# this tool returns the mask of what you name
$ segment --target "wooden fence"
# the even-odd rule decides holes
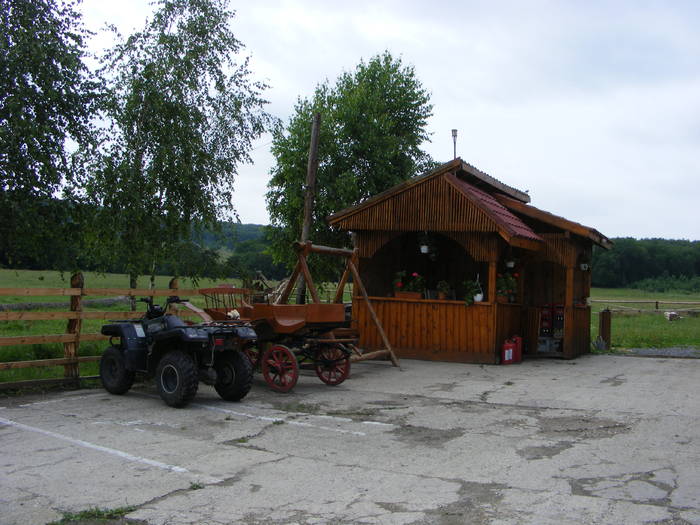
[[[0,362],[0,370],[63,366],[65,375],[61,378],[7,382],[0,382],[0,389],[18,388],[53,383],[67,383],[76,384],[81,378],[79,370],[79,363],[99,361],[100,356],[78,356],[80,342],[107,340],[109,338],[98,333],[83,333],[83,320],[118,320],[140,318],[144,312],[132,311],[83,311],[83,299],[90,296],[165,297],[173,295],[198,295],[199,291],[195,289],[178,289],[176,279],[171,280],[171,289],[146,289],[86,288],[82,274],[78,273],[71,276],[70,288],[0,288],[0,296],[39,297],[43,296],[54,297],[61,296],[70,298],[68,311],[0,311],[0,321],[32,321],[67,320],[65,333],[57,334],[0,337],[0,359],[2,359],[2,347],[51,343],[62,343],[64,351],[63,358],[20,361]],[[83,376],[82,379],[93,379],[98,376]]]
[[[682,313],[696,317],[700,314],[700,310],[692,307],[700,307],[700,302],[694,301],[674,301],[652,300],[616,299],[599,299],[597,300],[590,300],[590,303],[606,304],[605,309],[596,313],[599,317],[598,325],[599,341],[595,343],[601,349],[610,349],[612,346],[612,315],[619,315],[662,314],[669,309],[659,308],[666,305],[676,307],[681,306],[683,309],[673,308],[676,313]],[[650,308],[635,308],[625,305],[650,305]]]

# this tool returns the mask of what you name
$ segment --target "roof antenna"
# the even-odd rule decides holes
[[[453,159],[456,159],[456,148],[457,134],[458,130],[456,129],[452,129],[453,147],[453,155],[454,153]]]

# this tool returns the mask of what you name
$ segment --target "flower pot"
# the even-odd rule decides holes
[[[447,294],[444,292],[437,291],[437,299],[440,300],[446,300],[447,298]]]
[[[473,296],[474,303],[475,302],[479,302],[483,301],[483,293],[478,293]]]
[[[394,294],[395,298],[408,299],[421,299],[422,295],[422,293],[420,292],[406,291],[395,291]]]
[[[497,295],[496,298],[497,303],[508,303],[508,297],[504,295]]]

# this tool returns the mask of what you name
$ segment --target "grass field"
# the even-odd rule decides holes
[[[592,303],[591,336],[592,340],[597,339],[599,319],[597,313],[606,308],[613,310],[630,310],[630,315],[613,313],[611,330],[613,351],[629,348],[657,348],[681,346],[700,347],[700,316],[695,317],[684,315],[682,319],[670,323],[663,315],[663,311],[670,311],[694,309],[700,311],[700,305],[688,306],[672,302],[700,302],[700,294],[668,293],[656,293],[630,289],[612,289],[592,288],[591,299],[606,301],[602,303]],[[655,305],[644,303],[616,303],[615,300],[632,301],[661,301],[668,304],[661,304],[656,312]],[[638,309],[646,313],[635,314]]]
[[[679,321],[669,322],[660,313],[651,313],[655,305],[638,303],[616,304],[615,300],[635,301],[700,301],[700,295],[650,293],[636,290],[593,288],[592,299],[607,301],[603,303],[593,303],[591,325],[591,337],[594,342],[598,335],[598,312],[606,307],[649,310],[650,313],[631,316],[614,315],[612,323],[613,351],[635,347],[700,346],[700,317],[685,317]],[[52,271],[0,270],[0,288],[23,288],[27,287],[65,288],[69,286],[70,275]],[[0,362],[46,359],[63,357],[63,345],[57,343],[0,347]],[[44,335],[65,333],[67,321],[0,321],[0,336]],[[43,367],[0,371],[0,382],[59,377],[63,376],[63,367]],[[128,277],[124,275],[86,272],[84,276],[86,288],[128,288]],[[10,305],[22,302],[56,302],[55,310],[65,312],[68,308],[68,297],[36,297],[0,296],[0,303]],[[105,346],[104,342],[85,342],[80,345],[80,356],[100,355]],[[194,283],[186,279],[180,279],[180,285],[182,289],[216,286],[221,280],[204,280]],[[85,306],[84,310],[128,311],[127,303],[111,306]],[[97,333],[103,324],[102,320],[85,320],[83,333]],[[80,370],[81,376],[96,375],[97,363],[83,363]],[[156,288],[167,288],[170,277],[160,276],[156,279]],[[149,279],[143,276],[138,283],[138,288],[149,288]],[[679,305],[662,305],[659,311],[687,308]],[[203,306],[203,298],[194,295],[191,302]],[[333,286],[326,286],[328,293],[332,292]],[[141,311],[145,305],[139,305]],[[233,284],[239,284],[228,279]]]
[[[70,284],[70,275],[52,271],[14,270],[2,269],[0,273],[0,288],[67,288]],[[63,345],[58,343],[0,347],[0,362],[9,361],[22,361],[57,358],[63,357]],[[0,336],[21,336],[59,334],[65,333],[67,320],[53,321],[0,321]],[[54,367],[0,370],[0,382],[62,377],[63,367]],[[84,272],[85,288],[129,288],[128,276],[120,274],[99,274],[92,272]],[[56,308],[41,308],[46,311],[68,311],[69,297],[61,296],[0,296],[0,304],[7,304],[10,310],[12,304],[31,302],[56,303]],[[105,342],[82,342],[79,352],[80,356],[100,355],[104,349]],[[203,279],[196,283],[184,278],[179,281],[180,288],[185,289],[215,286],[222,281]],[[83,325],[83,333],[99,333],[103,320],[84,320]],[[83,310],[116,311],[124,311],[130,309],[127,303],[107,307],[85,305]],[[80,376],[89,376],[97,374],[97,363],[81,363],[80,368]],[[165,276],[156,276],[156,288],[167,288],[170,278]],[[149,288],[151,280],[147,277],[141,277],[137,283],[138,288]],[[192,301],[200,306],[204,303],[200,296],[193,296]],[[145,310],[145,305],[139,304],[138,310]],[[101,298],[91,296],[85,299]]]

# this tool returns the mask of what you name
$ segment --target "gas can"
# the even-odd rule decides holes
[[[503,345],[502,348],[501,360],[501,364],[505,365],[508,364],[513,364],[516,350],[516,344],[510,340],[506,340]]]
[[[514,362],[519,364],[522,360],[522,353],[523,341],[522,336],[514,335],[511,340],[516,346],[514,354]]]

